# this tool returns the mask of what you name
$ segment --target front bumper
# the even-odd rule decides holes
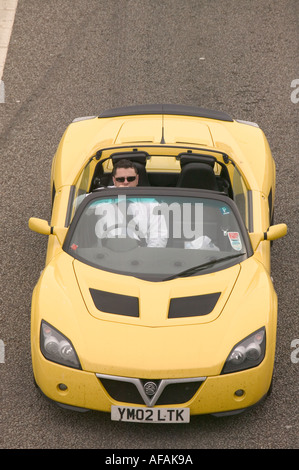
[[[224,413],[241,411],[258,403],[267,393],[271,384],[273,369],[273,359],[266,356],[259,366],[239,372],[217,376],[203,377],[198,377],[199,381],[197,390],[187,402],[170,403],[154,406],[165,407],[189,407],[191,415]],[[50,362],[39,353],[33,359],[33,367],[36,383],[46,397],[62,405],[83,409],[110,412],[111,405],[128,406],[146,406],[142,401],[142,396],[138,403],[131,401],[119,401],[115,399],[108,393],[99,376],[94,372],[88,372],[74,369]],[[132,380],[119,377],[120,382]],[[182,378],[177,380],[182,383]],[[118,378],[112,375],[113,379]],[[190,382],[195,379],[191,378]]]

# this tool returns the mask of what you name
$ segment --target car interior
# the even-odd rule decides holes
[[[95,168],[94,175],[91,183],[90,192],[100,187],[105,187],[113,185],[112,178],[112,172],[106,172],[104,163],[111,159],[114,164],[120,160],[127,159],[131,161],[136,165],[139,175],[139,186],[174,187],[201,189],[210,190],[224,193],[228,196],[233,199],[233,192],[229,175],[226,165],[214,156],[205,154],[193,153],[194,152],[179,153],[176,157],[180,165],[180,172],[166,171],[148,171],[146,167],[148,161],[151,157],[147,152],[135,150],[136,151],[112,153],[109,157],[99,160]],[[216,165],[221,170],[216,173],[214,170]]]
[[[150,154],[142,150],[108,152],[105,156],[100,151],[93,159],[93,173],[89,189],[89,193],[93,192],[100,188],[113,186],[112,175],[113,164],[123,159],[127,159],[133,162],[138,169],[139,177],[139,186],[148,187],[155,187],[184,188],[206,190],[227,196],[231,199],[235,199],[227,165],[229,157],[219,152],[219,158],[213,155],[205,153],[178,152],[178,155],[168,154],[172,161],[168,168],[164,161],[169,156],[158,154],[159,164],[154,158],[154,152]],[[227,234],[229,231],[238,232],[239,228],[234,215],[229,210],[222,218],[219,205],[210,204],[203,208],[204,234],[221,253],[235,253]],[[122,252],[123,262],[129,266],[130,270],[137,271],[141,269],[139,265],[141,260],[136,258],[135,245],[131,247],[133,240],[113,237],[101,242],[104,251],[96,256],[102,256],[98,261],[101,266],[113,264],[112,254]],[[191,241],[183,235],[179,237],[174,236],[174,224],[181,226],[181,219],[176,220],[172,218],[169,224],[167,245],[171,266],[177,266],[193,265],[194,250],[185,243]],[[94,264],[94,247],[99,247],[99,241],[95,234],[95,226],[98,220],[98,215],[86,211],[76,229],[76,237],[80,239],[80,254]],[[151,257],[153,252],[147,250],[138,251],[138,256],[150,267],[154,261]],[[214,248],[205,248],[207,256],[215,256]],[[207,250],[211,250],[212,255]],[[106,253],[107,248],[109,257]]]

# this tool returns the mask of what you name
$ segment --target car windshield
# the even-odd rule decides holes
[[[64,248],[71,256],[87,264],[103,270],[153,280],[166,280],[181,276],[189,276],[219,270],[240,262],[248,256],[246,235],[240,217],[236,216],[232,202],[226,198],[195,197],[172,195],[152,196],[129,193],[123,194],[110,190],[109,197],[105,196],[106,189],[89,198],[87,195],[85,203],[72,222]]]

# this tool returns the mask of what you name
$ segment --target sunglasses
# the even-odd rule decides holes
[[[127,177],[115,177],[115,180],[120,183],[124,183],[126,179],[128,182],[132,182],[136,180],[136,176],[129,176]]]

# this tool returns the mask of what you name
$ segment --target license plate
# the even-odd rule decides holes
[[[190,412],[189,408],[149,408],[127,407],[113,406],[112,404],[111,409],[111,420],[116,421],[130,422],[151,423],[189,423],[190,419]]]

